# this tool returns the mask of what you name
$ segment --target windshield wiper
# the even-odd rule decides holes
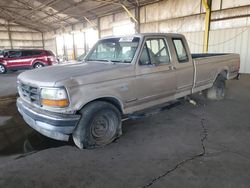
[[[112,61],[107,59],[87,59],[87,61],[105,61],[111,63],[112,63]]]
[[[131,61],[125,60],[116,60],[102,59],[89,59],[86,61],[106,61],[106,62],[115,64],[120,62],[123,63],[131,63]]]
[[[127,63],[131,63],[131,61],[127,60],[112,60],[112,62],[116,62]]]

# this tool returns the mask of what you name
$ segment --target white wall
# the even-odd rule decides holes
[[[200,1],[196,0],[190,0],[186,1],[180,0],[167,0],[141,7],[140,12],[141,32],[170,32],[181,33],[185,35],[188,41],[192,53],[201,53],[203,48],[204,23],[205,17],[204,10]],[[211,15],[212,20],[210,29],[209,52],[226,52],[239,53],[241,57],[241,67],[240,72],[245,73],[250,73],[250,48],[249,44],[250,32],[250,0],[213,0],[212,7],[213,11]],[[241,18],[232,18],[235,16],[241,16]],[[225,19],[223,20],[217,20],[219,19]],[[230,19],[226,18],[230,17]]]
[[[209,52],[224,52],[228,53],[229,52],[234,53],[238,53],[240,54],[241,62],[240,72],[245,73],[250,73],[250,27],[239,27],[241,28],[224,29],[216,30],[212,30],[210,33],[209,44],[210,44],[209,48]]]
[[[135,32],[135,27],[134,23],[130,20],[130,18],[126,12],[120,12],[122,13],[118,13],[111,15],[110,15],[100,18],[100,37],[105,37],[115,35],[119,35],[134,34]],[[133,9],[129,11],[133,14],[131,15],[135,15],[135,10]]]
[[[11,49],[11,45],[10,38],[11,36],[13,49],[25,49],[36,48],[41,49],[43,48],[42,37],[42,33],[24,27],[13,23],[9,25],[9,34],[8,31],[8,24],[5,20],[1,19],[0,20],[0,49]],[[10,33],[10,37],[9,35]]]
[[[98,32],[98,19],[91,20],[92,24],[88,23],[81,23],[61,29],[55,31],[49,32],[44,33],[45,48],[52,51],[59,56],[63,56],[69,59],[73,59],[84,53],[88,52],[91,47],[95,44],[99,37],[105,37],[114,35],[118,35],[135,34],[135,25],[130,19],[126,12],[118,13],[100,18],[99,22],[100,24]],[[74,47],[75,51],[73,54],[73,45],[67,40],[70,35],[73,41],[73,36],[78,41],[74,41],[75,46]],[[131,14],[135,14],[135,10],[131,10]]]
[[[164,0],[156,3],[140,7],[140,32],[168,32],[181,33],[185,35],[190,47],[192,53],[201,53],[203,48],[204,25],[205,15],[203,7],[200,0]],[[240,53],[241,59],[241,67],[240,71],[243,73],[250,73],[250,49],[249,45],[250,31],[250,17],[244,16],[250,14],[250,0],[213,0],[211,18],[212,20],[210,29],[209,52],[231,52]],[[99,36],[103,37],[128,33],[130,34],[136,32],[133,28],[132,23],[126,12],[119,13],[106,16],[100,18]],[[52,34],[45,35],[45,47],[55,52],[56,54],[56,47],[55,36],[59,34],[72,32],[72,30],[85,32],[86,28],[94,27],[92,24],[86,23],[81,23],[76,25],[59,30]],[[237,18],[225,19],[232,16],[242,16],[241,18]],[[98,20],[91,20],[97,27]],[[86,42],[93,40],[91,37],[87,37]],[[130,10],[134,16],[135,10]],[[217,19],[224,19],[226,20],[216,20]],[[125,27],[127,23],[129,27]]]
[[[55,35],[53,31],[49,32],[43,33],[44,45],[44,49],[52,51],[54,54],[57,54],[56,43],[54,37],[55,39]]]

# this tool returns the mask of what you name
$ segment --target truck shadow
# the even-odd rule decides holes
[[[7,156],[11,155],[22,154],[39,151],[51,148],[61,147],[66,145],[75,147],[71,138],[69,142],[58,141],[48,138],[40,134],[29,127],[23,120],[16,108],[15,101],[11,101],[13,102],[5,104],[0,103],[0,152],[0,156]],[[123,120],[123,124],[124,134],[129,131],[134,131],[131,130],[129,125],[134,124],[139,121],[143,121],[143,119],[148,117],[153,116],[164,111],[169,110],[178,106],[180,107],[185,104],[189,103],[189,100],[181,99],[182,100],[177,100],[171,103],[167,103],[160,107],[150,109],[144,112],[139,113],[128,117]],[[196,104],[202,104],[206,103],[206,99],[202,96],[197,95],[190,97],[198,103]],[[1,118],[4,119],[4,117],[10,117],[7,121],[3,122]]]
[[[16,108],[15,101],[8,103],[0,103],[0,156],[5,156],[18,154],[22,154],[35,151],[38,151],[54,147],[59,147],[65,145],[73,145],[73,141],[67,142],[63,142],[50,139],[42,135],[37,132],[33,131],[23,120]],[[8,119],[5,122],[4,119]]]

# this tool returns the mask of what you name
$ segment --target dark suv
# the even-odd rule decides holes
[[[0,57],[0,74],[6,73],[7,70],[17,70],[26,69],[39,68],[44,66],[48,66],[57,63],[57,61],[54,54],[50,51],[46,50],[39,50],[33,49],[35,50],[5,50],[3,51],[1,56]]]

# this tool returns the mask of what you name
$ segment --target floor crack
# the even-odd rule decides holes
[[[16,160],[27,157],[28,156],[32,155],[38,152],[39,151],[33,151],[26,153],[18,155],[18,156],[13,159]]]
[[[182,166],[188,162],[203,156],[206,154],[206,148],[204,142],[207,138],[208,134],[208,131],[206,127],[205,126],[205,122],[204,124],[205,119],[201,119],[202,135],[201,139],[202,151],[200,153],[190,157],[177,163],[174,167],[168,170],[162,174],[155,178],[150,182],[142,187],[142,188],[146,188],[151,186],[161,179],[162,178],[166,177],[168,175]]]
[[[223,148],[224,149],[217,152],[211,153],[206,153],[210,155],[210,154],[221,153],[227,152],[230,153],[235,154],[242,157],[243,158],[250,160],[250,156],[247,155],[239,152],[240,151],[235,151],[231,149],[227,146],[223,145],[223,144],[210,141],[207,141],[207,142],[212,144],[217,145]]]

